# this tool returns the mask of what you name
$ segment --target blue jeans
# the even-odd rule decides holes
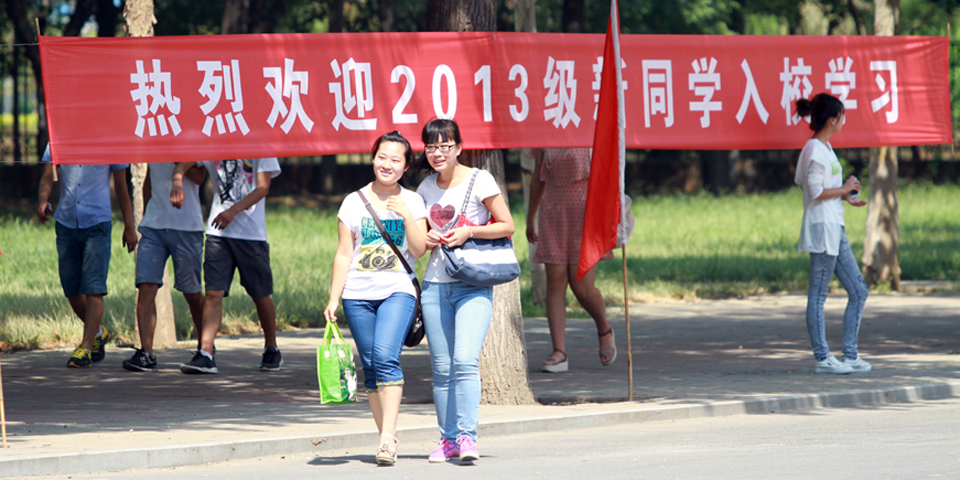
[[[492,287],[474,287],[461,282],[443,283],[424,282],[421,298],[425,329],[431,356],[433,379],[433,392],[439,427],[443,438],[453,442],[459,437],[466,437],[476,441],[481,389],[479,366],[479,356],[492,316]]]
[[[829,292],[829,284],[834,273],[849,295],[843,319],[844,340],[843,355],[850,360],[855,360],[858,355],[858,336],[863,310],[868,294],[868,290],[854,256],[847,237],[844,231],[837,256],[832,256],[825,253],[811,253],[806,321],[814,355],[817,361],[822,361],[830,355],[825,333],[824,305]]]
[[[55,222],[56,239],[61,285],[66,298],[71,298],[81,294],[94,295],[107,295],[107,279],[111,254],[111,238],[112,226],[111,222],[105,222],[83,229],[74,229]]]
[[[412,324],[416,298],[406,293],[395,293],[385,299],[379,300],[343,300],[343,309],[352,335],[357,347],[364,371],[364,385],[367,392],[376,392],[379,386],[390,385],[401,385],[405,382],[400,364],[401,349]]]

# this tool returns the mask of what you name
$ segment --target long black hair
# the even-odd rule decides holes
[[[459,127],[455,121],[451,119],[437,119],[435,118],[424,125],[422,132],[422,141],[425,146],[431,144],[441,141],[452,141],[457,145],[462,145],[462,140]],[[427,160],[425,155],[421,158],[420,169],[429,172],[434,172],[433,168]]]
[[[413,165],[414,155],[412,148],[408,140],[401,135],[399,131],[392,131],[381,136],[374,142],[371,154],[371,161],[375,158],[381,144],[385,142],[390,142],[399,143],[404,146],[405,151],[404,152],[405,164],[408,168]]]
[[[843,104],[838,98],[826,93],[821,93],[814,96],[812,100],[802,99],[796,101],[797,113],[801,116],[810,116],[810,129],[817,132],[824,128],[829,120],[844,112],[844,108]]]

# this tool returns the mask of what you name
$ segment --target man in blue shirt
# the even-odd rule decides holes
[[[138,240],[134,225],[131,203],[126,181],[127,164],[111,165],[59,165],[60,200],[54,214],[48,201],[52,190],[53,178],[50,147],[48,144],[40,162],[47,164],[39,186],[39,207],[37,213],[40,223],[46,223],[52,216],[56,221],[56,229],[60,279],[63,290],[72,308],[84,324],[83,341],[74,351],[67,363],[67,367],[80,368],[102,360],[105,356],[105,346],[113,334],[100,326],[104,310],[103,298],[107,293],[106,285],[111,249],[112,212],[110,197],[110,176],[113,175],[116,193],[124,222],[123,244],[131,253],[135,248]]]

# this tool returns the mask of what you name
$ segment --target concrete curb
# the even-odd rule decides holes
[[[698,403],[672,404],[641,403],[630,409],[613,412],[583,413],[482,423],[479,429],[482,436],[498,436],[555,431],[657,421],[729,416],[747,414],[766,414],[826,408],[850,408],[960,397],[960,381],[830,393],[764,397]],[[287,455],[318,451],[367,447],[376,443],[376,434],[369,431],[354,431],[327,435],[268,438],[230,442],[212,442],[148,448],[137,448],[4,457],[0,459],[0,472],[3,477],[86,473],[135,469],[165,468],[274,455]],[[436,426],[403,429],[398,433],[405,442],[432,442],[436,440]]]

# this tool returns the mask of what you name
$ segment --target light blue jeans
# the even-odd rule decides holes
[[[832,256],[825,253],[811,253],[806,322],[815,359],[820,362],[830,356],[825,334],[825,324],[824,305],[829,292],[829,285],[834,273],[849,295],[843,319],[843,356],[850,360],[855,360],[858,355],[858,338],[863,309],[868,295],[868,290],[850,246],[848,238],[843,232],[838,256]]]
[[[492,317],[492,287],[474,287],[461,282],[443,283],[424,282],[421,301],[426,335],[430,349],[433,378],[433,391],[438,423],[443,438],[453,442],[463,436],[476,442],[481,390],[481,382],[479,370],[479,356]]]

